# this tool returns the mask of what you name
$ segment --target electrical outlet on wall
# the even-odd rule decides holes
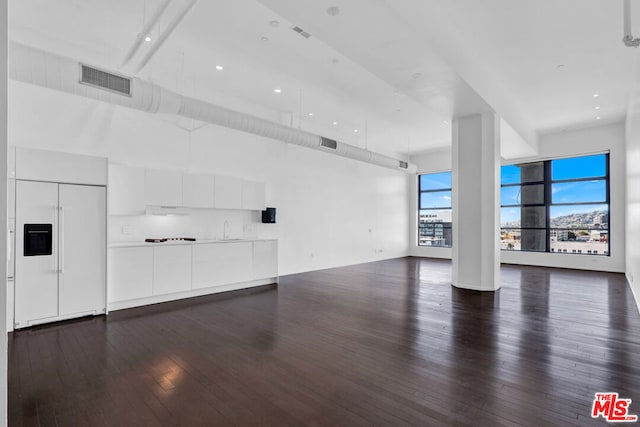
[[[124,235],[131,235],[133,232],[133,226],[129,225],[131,224],[126,224],[121,227],[121,233]]]

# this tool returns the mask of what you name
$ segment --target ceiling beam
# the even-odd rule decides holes
[[[154,42],[149,50],[142,59],[136,70],[136,75],[147,65],[150,60],[173,32],[179,25],[190,11],[196,6],[199,0],[190,0],[190,2],[174,17],[165,30],[161,33],[156,42]]]
[[[150,34],[153,29],[157,24],[160,18],[167,8],[171,0],[165,0],[156,10],[144,27],[141,33],[137,37],[133,44],[127,53],[122,63],[121,67],[128,65],[131,60],[139,50],[146,37]]]

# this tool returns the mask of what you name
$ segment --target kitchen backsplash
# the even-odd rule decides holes
[[[228,238],[242,238],[273,237],[265,234],[264,226],[274,226],[261,223],[260,212],[254,211],[200,209],[192,209],[189,215],[179,216],[146,215],[130,216],[109,216],[108,231],[108,242],[121,242],[140,241],[146,238],[177,237],[192,237],[209,240],[224,239],[224,221],[228,222]],[[272,230],[266,230],[270,235]]]

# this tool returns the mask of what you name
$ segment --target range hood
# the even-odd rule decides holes
[[[189,215],[191,211],[190,208],[177,206],[154,206],[148,205],[146,208],[146,215],[167,216],[185,216]]]

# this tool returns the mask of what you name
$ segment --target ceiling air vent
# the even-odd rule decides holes
[[[404,169],[408,169],[408,162],[403,161],[399,161],[399,167]]]
[[[123,77],[84,65],[81,65],[81,83],[129,96],[131,95],[130,88],[131,90],[131,80]]]
[[[334,140],[323,137],[321,137],[321,146],[332,149],[337,149],[337,142]]]
[[[311,34],[305,31],[301,28],[297,26],[291,27],[293,28],[291,29],[307,39],[310,38]]]

